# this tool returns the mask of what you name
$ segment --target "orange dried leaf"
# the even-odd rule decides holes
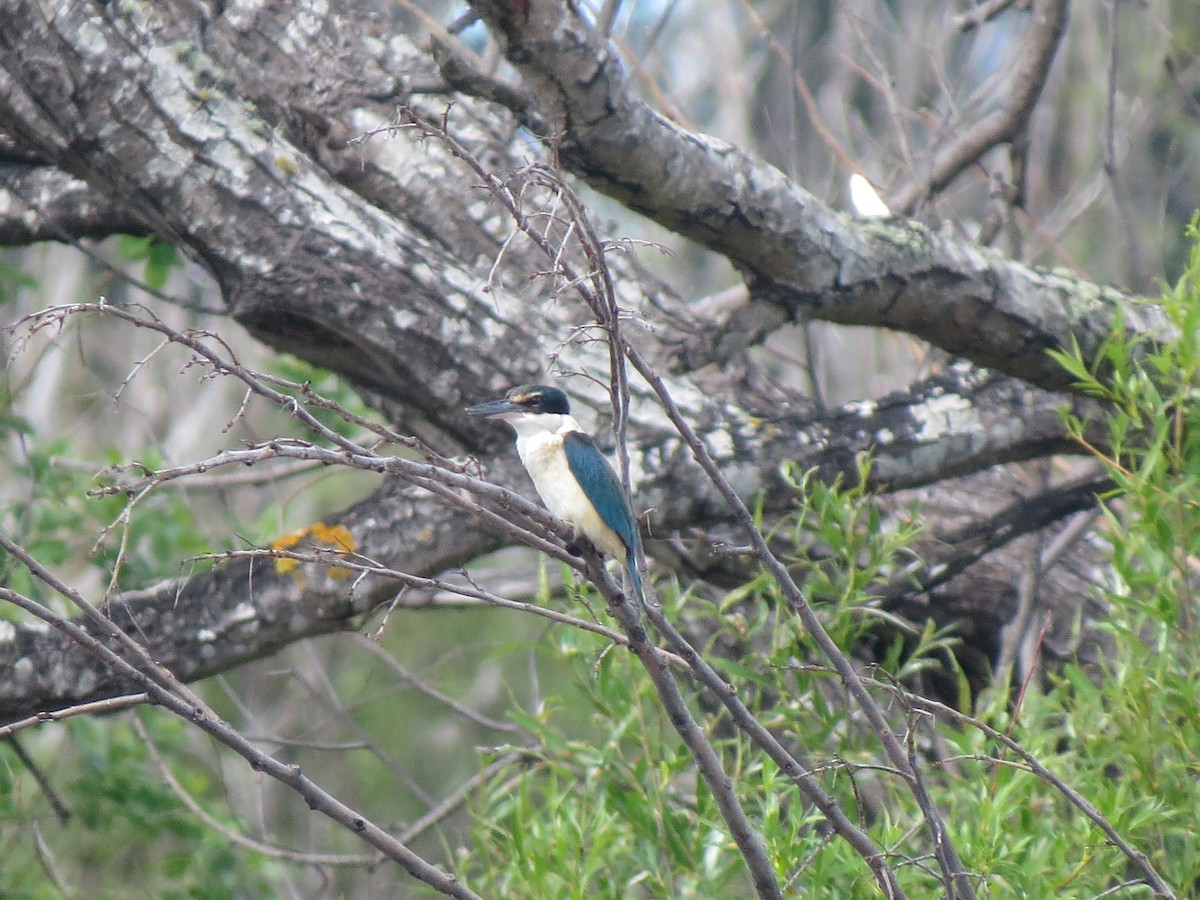
[[[348,554],[356,550],[357,544],[348,528],[341,525],[330,526],[318,521],[307,527],[282,536],[271,543],[271,549],[278,551],[291,549],[307,538],[330,547],[339,552]],[[276,573],[286,574],[297,569],[300,560],[279,558],[275,560]],[[342,580],[352,575],[354,571],[339,567],[332,567],[329,571],[330,577]]]
[[[350,553],[356,550],[357,544],[348,528],[342,525],[329,526],[317,521],[311,528],[311,532],[314,539],[331,546],[345,553]]]
[[[288,558],[276,558],[274,562],[276,573],[282,575],[287,574],[297,568],[299,564],[299,560]],[[278,550],[283,548],[274,548]]]
[[[307,536],[310,532],[310,528],[304,528],[280,537],[273,541],[270,546],[274,550],[286,550],[292,548]]]

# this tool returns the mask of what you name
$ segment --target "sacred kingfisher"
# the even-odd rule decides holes
[[[525,385],[509,389],[504,398],[469,407],[466,411],[469,415],[502,419],[514,429],[518,454],[544,504],[552,515],[607,554],[624,563],[638,601],[644,605],[644,592],[637,564],[640,541],[636,521],[622,485],[610,464],[570,413],[568,399],[560,389],[544,385]]]

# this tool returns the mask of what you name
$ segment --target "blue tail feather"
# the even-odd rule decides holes
[[[646,601],[643,584],[637,564],[636,552],[633,548],[627,552],[626,567],[632,587],[638,601],[644,608]]]

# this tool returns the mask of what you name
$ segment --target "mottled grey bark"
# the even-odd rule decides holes
[[[1141,334],[1163,328],[1161,313],[1153,306],[1131,304],[1121,292],[1058,271],[1050,272],[1010,260],[993,251],[940,235],[908,220],[857,221],[830,208],[777,169],[724,142],[689,132],[652,110],[633,90],[617,58],[571,7],[551,0],[533,0],[528,4],[481,0],[472,4],[507,41],[507,57],[516,66],[550,129],[563,164],[600,190],[667,227],[724,255],[745,275],[753,299],[777,305],[789,316],[801,315],[845,324],[883,326],[914,334],[953,353],[1050,389],[1068,389],[1071,379],[1045,352],[1078,344],[1089,357],[1112,332],[1119,307],[1127,329]]]
[[[177,244],[217,278],[230,314],[260,340],[343,374],[386,410],[396,427],[447,453],[482,455],[494,479],[526,489],[503,433],[463,418],[461,408],[513,383],[541,378],[552,355],[562,367],[604,376],[607,356],[598,343],[566,339],[593,318],[566,295],[546,303],[543,260],[522,241],[506,247],[504,267],[491,271],[512,225],[440,144],[404,131],[353,145],[347,141],[391,119],[401,103],[437,123],[450,103],[449,130],[502,177],[521,180],[517,118],[448,84],[432,58],[359,1],[317,14],[318,4],[266,3],[53,4],[11,0],[0,23],[0,129],[14,161],[0,175],[0,238],[12,243],[150,232]],[[1044,353],[1075,335],[1089,352],[1109,330],[1121,294],[1068,276],[1038,270],[904,222],[857,222],[824,206],[784,175],[737,150],[670,124],[633,98],[616,64],[558,4],[535,3],[535,17],[517,23],[504,4],[487,4],[488,23],[503,33],[526,90],[507,93],[457,74],[454,82],[520,107],[524,121],[563,129],[556,144],[564,167],[633,208],[727,256],[745,275],[751,299],[718,321],[703,317],[615,257],[621,301],[653,327],[629,327],[628,337],[667,374],[679,403],[748,501],[765,494],[769,511],[795,502],[779,481],[782,460],[827,477],[855,477],[858,454],[872,453],[877,487],[907,487],[1071,449],[1056,412],[1066,380]],[[345,627],[392,595],[394,584],[307,584],[241,563],[113,601],[117,621],[133,623],[153,654],[184,679],[205,676],[312,634]],[[909,331],[1003,375],[964,363],[892,397],[815,416],[805,398],[743,380],[743,351],[798,314]],[[344,516],[366,554],[407,572],[436,574],[497,546],[500,539],[451,509],[392,485]],[[653,534],[724,520],[727,514],[644,389],[635,386],[630,430],[639,508],[652,509]],[[0,637],[0,720],[109,694],[121,687],[60,636],[17,626]],[[583,417],[607,407],[603,390],[573,379]],[[1140,330],[1158,327],[1155,309],[1143,307],[1125,323]]]

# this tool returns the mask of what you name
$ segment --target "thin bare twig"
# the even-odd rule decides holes
[[[585,237],[583,250],[590,269],[581,275],[531,220],[513,192],[444,130],[424,122],[410,110],[400,110],[400,121],[441,142],[474,173],[507,210],[519,228],[553,262],[555,274],[579,295],[608,333],[615,420],[619,423],[625,418],[622,408],[627,392],[623,372],[627,356],[669,409],[680,415],[657,375],[620,334],[613,287],[599,242],[587,242],[586,213],[555,171],[539,166],[529,167],[530,177],[542,180],[560,196],[565,195]],[[648,671],[667,713],[710,784],[761,893],[773,897],[780,888],[752,830],[703,733],[699,731],[678,694],[678,688],[655,657],[655,648],[648,642],[638,614],[614,586],[605,571],[589,560],[588,575],[607,597],[610,610],[629,639],[629,645]],[[764,747],[830,818],[831,824],[865,859],[889,899],[904,896],[897,881],[878,848],[851,823],[808,773],[807,769],[766,731],[731,693],[728,685],[672,627],[650,602],[646,607],[657,627],[695,670],[697,676],[729,706],[752,740]],[[698,440],[689,428],[684,440]],[[625,454],[624,440],[618,440],[619,453]],[[622,469],[628,460],[622,455]]]
[[[769,856],[744,811],[718,754],[690,712],[669,669],[663,665],[660,652],[651,642],[643,624],[641,607],[633,603],[617,587],[594,552],[589,560],[589,577],[607,598],[609,610],[629,639],[629,646],[649,676],[671,725],[683,741],[710,790],[751,874],[758,897],[782,899],[783,894]]]
[[[52,784],[37,762],[28,755],[17,735],[9,733],[4,739],[18,759],[31,774],[59,822],[64,827],[68,825],[71,817],[70,811],[59,797]]]
[[[350,452],[362,449],[358,443],[324,424],[294,395],[285,391],[293,391],[310,405],[336,412],[343,420],[356,425],[386,441],[401,445],[420,453],[425,460],[459,472],[464,468],[440,455],[413,437],[401,434],[379,423],[353,413],[335,402],[319,395],[306,383],[298,383],[270,374],[252,371],[241,364],[233,350],[219,334],[201,329],[178,330],[161,320],[150,310],[138,304],[113,305],[101,299],[99,303],[79,303],[51,306],[26,316],[3,330],[17,337],[16,350],[34,334],[46,330],[61,330],[67,319],[82,315],[96,315],[121,320],[133,326],[161,334],[168,341],[191,351],[197,362],[217,373],[231,376],[242,382],[250,391],[288,412],[321,439]]]
[[[621,4],[621,0],[603,0],[603,3],[596,17],[596,30],[602,35],[606,36],[610,35],[612,28]]]
[[[560,287],[573,289],[583,298],[594,317],[607,329],[614,416],[624,484],[628,485],[628,461],[623,439],[628,390],[624,382],[622,348],[628,344],[620,338],[615,294],[601,243],[594,235],[581,205],[556,171],[536,164],[526,170],[527,180],[554,190],[554,196],[564,200],[573,214],[569,221],[581,231],[581,249],[590,266],[581,274],[568,262],[562,241],[556,247],[542,230],[534,226],[519,197],[447,133],[444,121],[439,127],[425,122],[411,109],[401,108],[398,119],[402,127],[417,128],[421,134],[436,139],[473,172],[505,208],[519,229],[546,255],[553,267],[551,274],[562,281]],[[585,558],[587,576],[604,591],[610,610],[628,639],[630,647],[648,673],[669,720],[693,757],[748,867],[758,895],[763,898],[783,898],[771,860],[736,795],[717,752],[692,715],[660,651],[650,642],[641,619],[641,609],[616,590],[594,551]]]
[[[145,692],[121,695],[101,700],[78,704],[58,710],[43,711],[23,719],[10,722],[0,727],[0,740],[21,730],[51,722],[61,721],[79,715],[98,715],[121,710],[144,703],[149,702],[149,697]]]
[[[168,786],[188,809],[208,827],[223,835],[232,843],[271,858],[306,864],[340,866],[374,864],[378,859],[372,854],[328,854],[294,850],[263,842],[246,836],[211,816],[177,779],[138,716],[133,714],[131,721],[134,729]]]
[[[813,767],[784,748],[738,699],[732,687],[673,626],[664,614],[661,605],[651,600],[642,608],[656,629],[687,662],[696,679],[714,693],[729,710],[736,725],[767,753],[825,815],[833,829],[868,861],[890,900],[900,900],[904,895],[878,849],[866,834],[855,826],[813,776]],[[610,390],[617,427],[617,444],[625,487],[628,491],[628,453],[625,440],[625,408],[628,402],[628,387],[625,372],[626,343],[620,333],[615,293],[603,251],[592,231],[585,211],[571,193],[572,208],[588,238],[585,245],[588,258],[604,275],[599,281],[600,297],[593,293],[585,297],[608,331],[611,380]],[[662,697],[666,709],[670,713],[674,697]],[[752,873],[762,862],[747,857]],[[771,885],[756,875],[756,884]]]
[[[892,682],[863,676],[864,681],[895,696],[910,706],[976,729],[1019,757],[1032,772],[1050,784],[1102,831],[1107,839],[1122,852],[1134,867],[1141,872],[1145,881],[1161,898],[1175,898],[1174,892],[1156,871],[1147,856],[1128,844],[1097,808],[1060,778],[1040,763],[1036,757],[1011,737],[993,728],[982,721],[941,703],[907,691]]]
[[[784,70],[791,73],[793,84],[803,103],[813,129],[834,156],[840,160],[848,172],[858,171],[858,166],[852,154],[848,152],[826,124],[819,105],[793,56],[785,47],[761,16],[756,5],[748,0],[740,0],[741,9],[754,25],[761,39],[765,41],[773,54],[780,62]]]
[[[1128,200],[1128,194],[1119,177],[1119,166],[1116,133],[1117,127],[1118,64],[1120,50],[1118,21],[1120,0],[1108,0],[1109,62],[1107,76],[1107,91],[1104,139],[1103,169],[1109,183],[1117,213],[1122,222],[1129,223],[1136,221]],[[1129,255],[1129,267],[1139,280],[1144,276],[1144,255],[1141,244],[1141,228],[1126,227],[1122,229]]]
[[[237,558],[250,559],[285,559],[328,567],[336,567],[395,581],[405,586],[419,589],[430,594],[442,592],[455,595],[473,604],[484,604],[535,615],[553,622],[595,634],[622,646],[628,646],[629,639],[625,634],[600,624],[531,603],[512,600],[471,585],[463,585],[442,579],[420,576],[393,569],[357,554],[348,555],[338,551],[317,550],[310,552],[279,549],[254,549],[212,554],[204,558],[218,561]],[[686,673],[690,671],[688,664],[681,656],[659,649],[663,661]],[[407,607],[452,606],[455,602],[430,599],[399,604]],[[587,572],[585,564],[572,557],[572,562],[585,576]]]
[[[771,758],[828,820],[832,832],[844,839],[867,863],[888,900],[902,900],[906,896],[881,850],[862,829],[855,825],[814,776],[819,770],[794,750],[788,750],[743,704],[732,687],[674,627],[664,615],[660,606],[648,606],[647,615],[654,626],[685,660],[699,682],[711,691],[728,710],[735,725],[768,754]]]
[[[940,191],[964,170],[975,163],[990,149],[1013,138],[1027,123],[1045,86],[1048,74],[1066,28],[1068,0],[1033,0],[1028,37],[1022,41],[1020,54],[1015,63],[1012,90],[1001,107],[964,131],[948,146],[936,155],[928,171],[896,192],[887,202],[897,212],[910,213],[923,199]]]
[[[426,696],[444,705],[470,721],[485,728],[512,734],[519,734],[523,730],[518,726],[513,724],[492,719],[472,709],[433,687],[427,684],[406,668],[393,656],[381,647],[378,642],[363,635],[352,636],[356,644],[376,655],[401,679]]]
[[[506,768],[520,761],[524,757],[519,751],[503,755],[466,780],[443,800],[410,825],[397,837],[402,843],[410,843],[430,828],[438,824],[462,805],[476,788]]]
[[[956,28],[965,33],[991,20],[1010,7],[1015,3],[1023,4],[1029,0],[987,0],[968,11],[955,17],[953,23]]]
[[[930,831],[932,841],[943,869],[951,874],[956,890],[955,897],[972,898],[976,896],[939,813],[933,805],[922,802],[923,790],[920,773],[909,765],[907,755],[879,707],[863,686],[850,661],[828,634],[789,571],[769,547],[753,516],[719,469],[708,450],[676,406],[660,376],[633,346],[627,345],[625,351],[632,364],[656,393],[673,424],[712,483],[717,489],[748,536],[757,556],[781,590],[784,597],[818,646],[837,671],[842,682],[865,714],[895,768],[904,776],[920,805]]]
[[[76,591],[48,570],[1,532],[0,547],[17,559],[33,576],[72,603],[103,636],[129,655],[127,659],[98,638],[39,603],[5,587],[0,587],[0,597],[46,622],[86,650],[104,661],[113,671],[143,688],[153,701],[200,728],[245,759],[257,771],[262,771],[299,794],[309,806],[356,834],[402,866],[408,873],[439,891],[462,900],[480,900],[477,895],[451,875],[436,868],[372,822],[316,785],[295,766],[289,766],[258,750],[246,738],[221,719],[205,702],[164,668],[153,661],[141,647]]]

